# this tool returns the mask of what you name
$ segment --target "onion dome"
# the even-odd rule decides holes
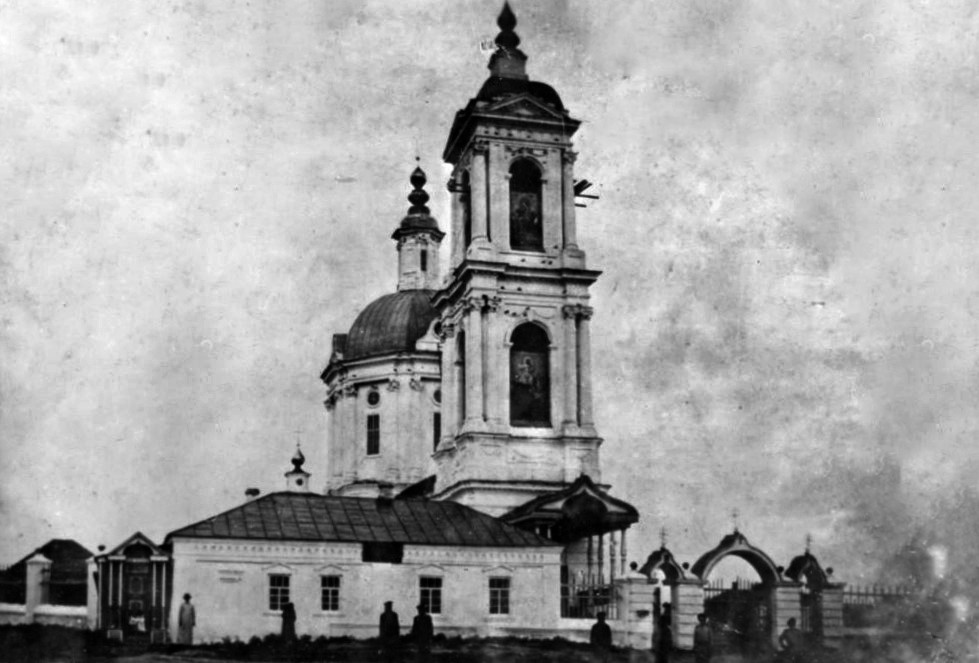
[[[436,219],[431,216],[427,203],[430,199],[429,195],[423,188],[427,181],[426,175],[420,167],[416,167],[409,178],[413,188],[407,199],[411,204],[407,214],[402,220],[392,236],[393,239],[397,240],[406,235],[418,232],[426,232],[436,235],[439,241],[444,237],[444,233],[440,230]]]
[[[433,290],[405,290],[383,296],[372,302],[358,315],[347,336],[344,357],[345,361],[392,353],[414,351],[417,342],[426,332],[438,314],[430,301]]]

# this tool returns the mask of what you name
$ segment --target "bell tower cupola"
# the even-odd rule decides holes
[[[398,291],[411,290],[435,290],[440,284],[439,255],[439,247],[444,234],[439,228],[427,205],[430,196],[424,189],[427,179],[425,173],[420,167],[416,167],[409,178],[413,188],[408,197],[411,207],[391,237],[397,242],[398,260]]]
[[[456,114],[442,156],[453,168],[448,186],[452,196],[451,279],[432,299],[439,313],[442,366],[442,437],[436,453],[436,498],[457,500],[496,516],[546,491],[568,486],[584,474],[599,481],[598,449],[601,443],[592,419],[588,290],[600,272],[588,270],[576,237],[573,135],[579,127],[552,86],[530,79],[526,71],[527,56],[520,48],[517,20],[508,3],[499,15],[495,50],[488,63],[489,75],[475,96]]]

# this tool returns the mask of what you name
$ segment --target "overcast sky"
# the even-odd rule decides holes
[[[950,549],[953,564],[976,546],[979,269],[976,226],[979,125],[976,2],[892,2],[665,0],[654,2],[529,2],[512,2],[531,77],[552,84],[579,120],[577,176],[592,179],[601,198],[579,212],[579,239],[591,266],[605,271],[592,292],[596,415],[602,436],[603,481],[639,508],[643,520],[631,533],[629,559],[641,560],[658,545],[662,527],[679,560],[692,562],[730,530],[735,508],[742,532],[785,565],[811,533],[815,555],[843,579],[864,579],[915,533]],[[443,230],[449,223],[441,153],[452,118],[488,76],[478,42],[495,35],[500,2],[226,2],[0,2],[0,436],[0,561],[10,562],[54,536],[113,546],[137,529],[160,541],[166,532],[240,503],[245,487],[279,490],[298,437],[317,487],[326,480],[324,388],[318,377],[328,358],[332,333],[346,331],[360,308],[396,287],[393,229],[407,209],[408,176],[419,154]]]

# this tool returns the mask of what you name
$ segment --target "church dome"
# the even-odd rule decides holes
[[[344,359],[349,360],[397,352],[414,351],[416,342],[425,334],[437,314],[430,300],[435,291],[419,289],[401,291],[383,296],[370,303],[356,318],[347,336]]]

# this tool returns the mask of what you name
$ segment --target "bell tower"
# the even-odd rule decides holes
[[[583,473],[599,480],[599,439],[592,416],[588,289],[601,273],[586,269],[585,256],[576,243],[572,137],[581,122],[571,117],[553,87],[529,79],[513,12],[506,4],[497,20],[500,29],[489,65],[490,75],[475,97],[456,115],[442,158],[453,167],[449,187],[452,197],[451,281],[435,297],[442,346],[443,434],[434,456],[437,467],[435,498],[456,500],[497,516],[537,496],[571,484]]]

